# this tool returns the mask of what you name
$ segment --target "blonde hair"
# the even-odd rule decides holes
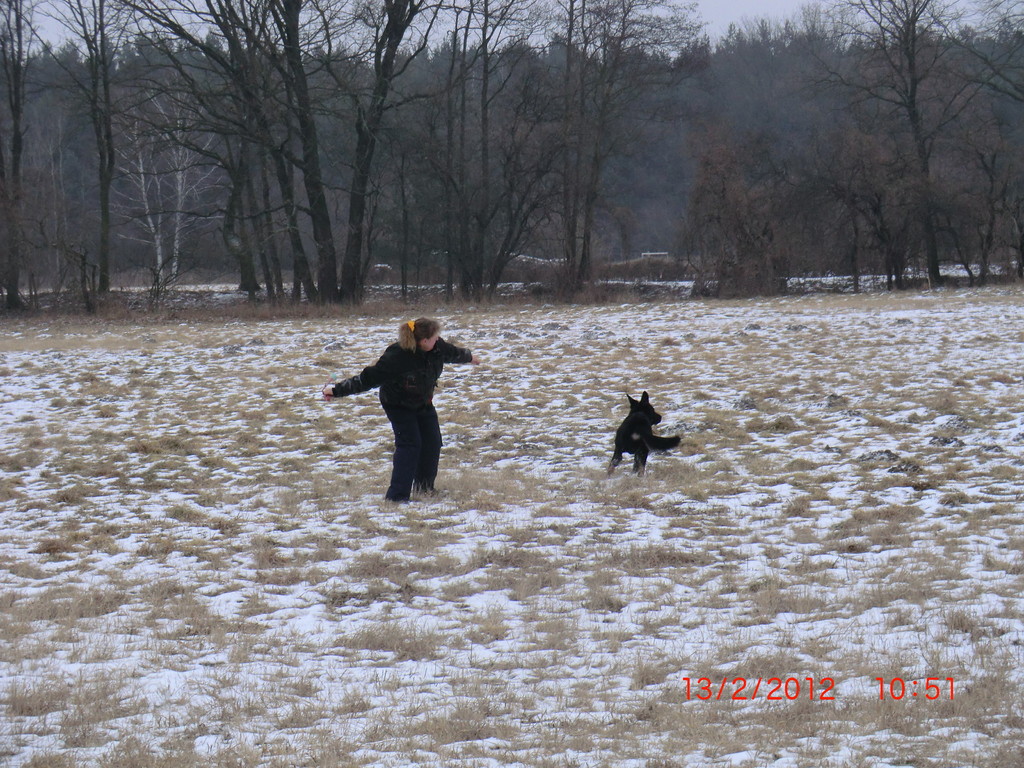
[[[439,333],[441,326],[439,322],[433,319],[421,317],[401,324],[399,328],[399,345],[405,350],[415,352],[418,348],[418,341],[431,338]]]

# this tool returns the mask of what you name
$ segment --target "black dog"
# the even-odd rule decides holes
[[[644,474],[647,460],[650,450],[666,450],[679,446],[680,436],[665,437],[653,435],[653,426],[661,422],[662,418],[650,404],[648,392],[644,391],[639,402],[627,394],[631,411],[618,428],[615,435],[614,452],[608,470],[609,476],[622,460],[622,453],[630,453],[634,455],[633,470],[640,475]]]

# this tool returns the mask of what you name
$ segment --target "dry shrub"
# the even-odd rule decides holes
[[[12,476],[2,476],[0,479],[0,503],[12,501],[23,498],[23,493],[19,489],[20,481]]]
[[[637,691],[654,686],[661,686],[678,667],[669,660],[658,656],[651,656],[637,653],[630,664],[630,690]]]
[[[495,716],[492,699],[484,698],[468,700],[457,699],[454,704],[435,714],[429,714],[414,727],[413,734],[428,736],[433,744],[442,745],[464,742],[477,742],[489,739],[495,739],[507,734],[512,730],[506,721],[503,725],[500,718]]]
[[[484,611],[475,612],[468,622],[470,626],[465,637],[471,642],[477,644],[485,644],[504,639],[508,636],[510,629],[504,612],[498,606],[490,606]]]
[[[20,473],[37,466],[42,463],[44,459],[44,455],[42,451],[34,450],[21,450],[0,455],[0,470],[11,473]]]
[[[809,496],[802,496],[791,499],[787,502],[783,508],[782,513],[784,517],[795,517],[799,518],[812,517],[811,506],[811,500]]]
[[[74,756],[63,753],[49,753],[46,751],[41,751],[35,754],[24,764],[24,768],[77,768],[81,765]]]
[[[117,721],[133,712],[133,701],[123,695],[123,679],[121,674],[108,672],[87,677],[81,676],[73,682],[68,699],[65,704],[60,724],[60,734],[65,744],[72,747],[99,747],[109,740],[101,726],[112,721]]]
[[[328,562],[336,560],[338,556],[338,550],[336,542],[322,535],[317,535],[314,540],[315,544],[315,548],[309,557],[315,562]]]
[[[376,551],[358,554],[347,569],[348,575],[357,580],[364,580],[381,579],[395,582],[407,580],[410,574],[417,570],[417,563],[397,554],[392,554]]]
[[[126,447],[129,452],[141,454],[145,456],[161,456],[173,454],[182,455],[198,455],[197,442],[187,434],[176,435],[166,434],[152,437],[137,437],[130,441]]]
[[[291,562],[289,558],[280,552],[279,545],[274,539],[264,536],[255,536],[250,543],[252,552],[254,567],[259,570],[278,568]]]
[[[12,614],[20,620],[50,622],[62,625],[72,624],[83,619],[92,619],[105,616],[116,611],[130,599],[121,585],[113,586],[85,588],[74,585],[57,585],[43,590],[36,594],[18,601],[14,605]]]
[[[619,548],[605,555],[602,559],[606,565],[620,569],[630,575],[642,575],[651,571],[662,571],[666,569],[677,568],[689,569],[710,564],[713,558],[705,551],[692,547],[676,546],[667,543],[653,544],[631,544],[627,547]]]
[[[204,511],[187,504],[176,504],[168,509],[166,514],[170,518],[191,525],[208,525],[209,519],[207,515]]]
[[[338,714],[343,715],[355,715],[368,712],[373,709],[373,705],[362,691],[347,691],[337,709]]]
[[[42,539],[39,543],[32,551],[37,554],[42,554],[55,557],[73,552],[79,548],[80,541],[78,536],[73,535],[62,537],[49,537]]]
[[[298,703],[291,706],[282,714],[278,717],[276,727],[288,731],[302,731],[314,728],[318,722],[328,717],[329,712],[320,704]]]
[[[72,485],[64,487],[58,490],[53,496],[54,501],[59,504],[74,505],[80,505],[88,498],[96,494],[96,488],[83,483],[76,483]]]
[[[203,761],[194,755],[189,759],[179,752],[172,756],[151,744],[146,743],[142,735],[132,735],[117,742],[103,757],[103,768],[161,768],[173,760],[173,765],[177,768],[199,768]]]
[[[628,606],[629,602],[614,592],[603,588],[591,588],[588,592],[584,605],[588,611],[595,613],[618,613]]]
[[[794,418],[791,415],[783,414],[769,420],[762,418],[756,418],[747,423],[747,428],[753,432],[782,433],[789,433],[797,431],[800,427]]]
[[[475,570],[489,566],[504,570],[513,569],[517,570],[548,567],[552,566],[549,556],[538,549],[506,545],[498,548],[487,547],[479,549],[474,555],[471,562],[472,566],[471,570]]]
[[[556,569],[538,569],[525,572],[517,571],[490,571],[486,588],[496,590],[510,590],[510,597],[519,602],[525,602],[545,592],[558,590],[565,584],[565,578],[561,571]]]
[[[438,658],[441,653],[443,638],[439,633],[431,629],[420,627],[415,622],[387,619],[367,624],[362,628],[344,638],[341,642],[342,647],[352,650],[382,651],[392,654],[396,661],[413,660],[428,660]]]
[[[17,677],[11,680],[5,692],[4,702],[9,716],[19,718],[31,718],[40,717],[63,710],[66,706],[71,692],[71,684],[64,676],[55,674],[47,677],[37,678]]]

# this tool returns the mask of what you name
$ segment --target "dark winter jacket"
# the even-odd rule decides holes
[[[445,363],[468,363],[472,361],[471,351],[458,347],[438,338],[431,352],[405,350],[397,343],[390,345],[375,364],[367,367],[358,375],[333,385],[333,394],[337,397],[364,392],[380,386],[380,401],[384,407],[401,407],[415,409],[431,404],[436,384],[441,374]]]

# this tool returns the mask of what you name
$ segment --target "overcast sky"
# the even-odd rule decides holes
[[[725,33],[731,22],[739,22],[744,18],[767,18],[783,19],[796,16],[803,5],[808,4],[809,0],[698,0],[698,13],[707,24],[706,32],[713,39]]]

